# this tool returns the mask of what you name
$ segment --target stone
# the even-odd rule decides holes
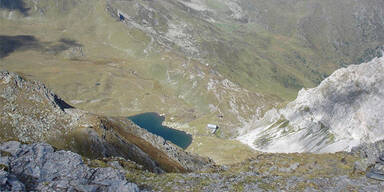
[[[2,143],[0,146],[0,151],[2,151],[7,152],[13,155],[17,155],[15,154],[21,150],[21,144],[19,142],[15,141],[10,141],[8,142]]]
[[[119,169],[123,169],[123,168],[118,161],[110,161],[112,162],[108,162],[108,165],[114,168]]]
[[[384,181],[384,175],[376,172],[374,171],[371,171],[367,172],[366,176],[371,179],[379,180],[380,181]]]
[[[14,175],[12,175],[5,171],[1,170],[0,171],[0,191],[25,191],[25,187],[23,183],[18,180]]]
[[[137,192],[139,189],[136,184],[128,182],[123,171],[112,168],[90,168],[84,163],[81,156],[75,153],[68,151],[55,151],[51,145],[44,143],[38,143],[27,145],[21,144],[17,142],[8,142],[0,145],[1,149],[13,153],[9,160],[10,170],[0,170],[0,189],[10,191],[22,191],[26,190],[31,191],[84,191],[88,192],[99,191],[116,191]]]

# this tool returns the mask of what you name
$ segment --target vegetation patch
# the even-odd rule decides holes
[[[5,165],[1,164],[0,165],[0,170],[7,171],[8,172],[9,167]]]
[[[12,156],[12,154],[8,152],[0,150],[0,156]]]

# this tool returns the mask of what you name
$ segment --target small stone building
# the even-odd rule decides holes
[[[213,135],[217,130],[218,130],[219,126],[212,124],[208,124],[207,127],[210,131]]]

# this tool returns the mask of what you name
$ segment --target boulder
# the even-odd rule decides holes
[[[0,143],[0,150],[7,152],[11,155],[9,158],[8,170],[0,170],[0,190],[13,191],[84,191],[88,192],[99,191],[114,191],[135,192],[139,191],[137,185],[126,180],[124,172],[121,170],[110,168],[90,168],[84,163],[81,156],[73,152],[60,150],[56,151],[51,145],[44,143],[37,143],[28,145],[15,142]]]

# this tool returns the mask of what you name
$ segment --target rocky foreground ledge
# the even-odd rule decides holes
[[[136,184],[128,182],[125,177],[124,172],[120,170],[111,168],[90,168],[84,163],[82,157],[75,153],[67,151],[55,151],[53,147],[44,143],[39,143],[27,145],[14,141],[10,141],[0,145],[0,191],[84,191],[88,192],[99,191],[108,191],[135,192],[140,190]]]
[[[352,153],[318,154],[303,153],[289,154],[279,154],[267,153],[259,154],[248,160],[238,164],[227,166],[220,170],[198,171],[191,173],[173,173],[157,174],[147,171],[141,166],[131,161],[119,158],[88,159],[70,151],[58,150],[45,143],[24,144],[14,141],[10,141],[0,144],[0,191],[80,191],[85,192],[108,191],[134,192],[139,191],[234,191],[380,191],[384,189],[384,183],[378,180],[384,178],[384,171],[377,169],[382,157],[384,142],[364,145],[354,149]]]

